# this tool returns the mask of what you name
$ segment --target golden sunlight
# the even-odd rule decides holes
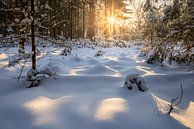
[[[53,115],[52,111],[53,113],[56,108],[54,105],[53,103],[52,105],[52,100],[49,99],[45,97],[38,97],[33,100],[29,102],[28,102],[23,106],[26,108],[31,112],[32,112],[33,116],[34,114],[36,118],[34,122],[35,125],[41,125],[46,124],[54,120],[55,118],[54,113]]]
[[[194,107],[194,102],[191,101],[189,104],[187,109],[183,110],[180,110],[179,108],[179,112],[175,112],[175,114],[173,111],[172,116],[172,117],[181,123],[189,128],[193,129],[194,127],[194,122],[193,124],[194,116],[194,109],[193,111]]]
[[[108,20],[109,24],[114,24],[115,22],[115,18],[113,16],[109,16],[111,17],[108,17]]]
[[[128,111],[128,107],[127,104],[128,104],[126,100],[122,98],[111,98],[103,100],[99,103],[99,107],[98,105],[97,110],[95,114],[95,118],[98,120],[112,120],[114,116],[118,113],[128,112],[126,111]]]
[[[2,53],[0,53],[0,59],[3,59],[8,57],[6,54]]]
[[[56,120],[56,112],[57,108],[61,103],[63,104],[69,101],[71,97],[72,96],[66,96],[59,99],[50,99],[46,97],[41,96],[39,97],[38,97],[24,104],[24,107],[32,113],[35,117],[34,121],[34,125],[42,125],[47,124]]]

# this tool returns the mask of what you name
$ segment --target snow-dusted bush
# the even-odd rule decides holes
[[[38,70],[38,74],[46,75],[50,77],[51,76],[55,75],[56,73],[50,68],[48,67],[46,68],[39,71]]]
[[[165,54],[168,54],[164,52],[162,48],[158,47],[154,47],[151,51],[152,52],[148,52],[150,53],[146,56],[148,56],[147,62],[148,64],[152,64],[157,62],[162,63],[165,59],[166,58]]]
[[[101,50],[97,51],[98,52],[94,55],[97,57],[102,56],[104,53],[105,55],[105,52]]]
[[[67,56],[71,54],[72,49],[71,46],[65,46],[65,47],[61,53],[59,54],[62,55]]]
[[[131,90],[136,87],[139,88],[137,89],[143,92],[148,90],[148,88],[146,86],[145,80],[138,74],[130,74],[132,75],[128,75],[125,80],[124,87],[125,87],[130,90]]]
[[[38,74],[37,70],[31,69],[27,72],[27,83],[28,81],[27,87],[30,87],[28,88],[33,87],[34,87],[38,85],[39,83],[39,79],[38,81],[37,74]]]
[[[147,57],[147,63],[149,64],[158,63],[156,62],[163,63],[164,60],[168,61],[170,65],[171,65],[173,61],[178,63],[180,64],[184,64],[191,65],[194,61],[194,50],[191,46],[188,50],[188,48],[184,46],[183,42],[180,42],[175,44],[166,43],[162,43],[154,47],[146,46],[142,49],[142,53],[144,53],[140,55],[143,55]]]
[[[28,70],[27,74],[27,78],[26,82],[27,80],[26,84],[28,88],[34,87],[39,85],[40,81],[45,78],[45,75],[51,77],[49,76],[54,76],[56,73],[51,70],[53,69],[49,68],[46,68],[41,70],[37,71],[39,70],[34,70],[32,69]]]

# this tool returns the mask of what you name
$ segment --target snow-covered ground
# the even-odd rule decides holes
[[[194,73],[186,69],[179,66],[171,66],[165,65],[162,67],[158,65],[148,65],[143,58],[138,56],[141,49],[134,45],[130,48],[98,48],[94,49],[86,48],[73,49],[72,54],[68,57],[60,55],[62,48],[56,48],[52,47],[46,48],[38,48],[42,52],[38,57],[38,61],[37,65],[38,69],[50,68],[57,74],[52,77],[44,79],[38,87],[30,88],[25,88],[25,76],[30,67],[30,62],[27,63],[20,80],[17,81],[23,63],[17,64],[8,68],[8,62],[17,52],[17,48],[0,48],[0,129],[181,129],[190,128],[194,129]],[[136,88],[130,91],[123,87],[126,76],[133,73],[139,74],[143,77],[149,90],[145,92],[138,91]],[[180,86],[182,83],[184,92],[182,102],[172,112],[170,117],[167,113],[169,110],[169,103],[172,98],[180,97]],[[100,50],[105,52],[103,56],[95,57],[96,53]]]

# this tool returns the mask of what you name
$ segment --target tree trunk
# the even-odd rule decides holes
[[[83,26],[82,24],[83,29],[82,27],[83,38],[85,38],[85,2],[83,2],[83,20],[82,22]]]
[[[89,21],[88,36],[92,41],[95,35],[95,7],[94,2],[95,4],[94,0],[91,0],[90,4],[90,8]]]
[[[19,47],[18,52],[21,53],[25,53],[25,49],[24,51],[25,48],[24,48],[26,40],[27,39],[23,36],[25,35],[23,34],[19,41]]]
[[[35,18],[34,15],[35,12],[34,7],[34,0],[31,0],[31,15],[32,19],[31,24],[31,31],[32,45],[31,43],[32,47],[32,70],[36,70],[36,52],[35,37],[35,33],[34,18]]]

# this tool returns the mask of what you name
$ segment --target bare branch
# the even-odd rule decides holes
[[[169,116],[172,111],[174,109],[175,106],[179,105],[181,102],[183,97],[183,87],[182,87],[182,84],[180,85],[180,88],[181,88],[181,94],[180,94],[180,97],[177,97],[177,98],[171,100],[171,104],[169,105],[170,106],[170,109],[169,112],[168,112]],[[179,99],[179,101],[175,104],[175,102]],[[179,98],[180,98],[180,99]]]

